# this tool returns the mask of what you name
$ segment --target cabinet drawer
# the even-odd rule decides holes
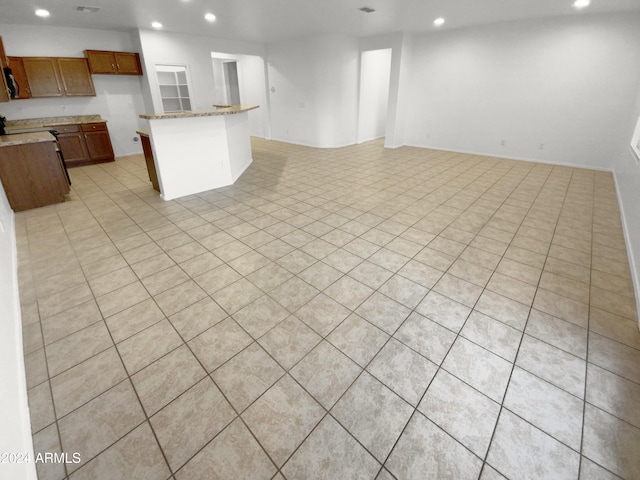
[[[83,132],[98,131],[106,131],[107,129],[106,123],[91,123],[87,124],[82,124],[81,127]]]
[[[59,134],[70,133],[75,133],[80,131],[80,126],[78,125],[50,125],[46,127],[49,128],[56,130]]]

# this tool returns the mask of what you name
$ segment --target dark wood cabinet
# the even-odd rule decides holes
[[[142,75],[142,69],[140,61],[139,54],[134,52],[120,52],[96,50],[85,50],[85,57],[87,58],[90,70],[92,74],[99,74]]]
[[[114,160],[114,154],[107,127],[105,123],[92,123],[81,125],[90,161],[110,160]]]
[[[160,190],[157,173],[154,160],[152,147],[148,133],[138,131],[141,141],[148,173],[148,175],[153,187],[156,191],[160,192]]]
[[[50,126],[58,131],[58,143],[66,163],[70,167],[82,164],[88,161],[89,157],[83,133],[82,133],[79,125],[67,125],[63,126]]]
[[[140,59],[138,53],[126,52],[114,52],[114,55],[116,63],[118,74],[135,75],[143,75]]]
[[[23,57],[23,64],[30,88],[32,98],[63,96],[62,84],[58,70],[56,67],[56,59],[51,57]]]
[[[10,99],[7,86],[6,81],[3,70],[4,67],[8,66],[8,60],[6,56],[2,40],[2,37],[0,37],[0,98],[0,102],[8,102]]]
[[[0,147],[0,177],[11,208],[16,212],[61,202],[65,201],[65,196],[70,190],[64,170],[55,148],[55,144],[53,140],[47,141]]]
[[[25,70],[23,60],[21,57],[8,57],[8,62],[13,74],[17,88],[18,97],[12,99],[27,99],[31,97],[30,89]]]
[[[57,58],[57,64],[60,74],[65,96],[95,96],[96,94],[86,59],[82,58]]]
[[[117,74],[115,59],[112,51],[103,51],[85,50],[85,57],[87,58],[90,70],[92,74]]]
[[[82,58],[36,57],[22,57],[22,62],[32,98],[68,96],[95,96],[95,91],[86,59]]]
[[[109,134],[106,123],[101,122],[78,125],[50,125],[51,128],[57,130],[58,134],[58,143],[68,168],[72,167],[110,161],[114,161],[114,154]]]

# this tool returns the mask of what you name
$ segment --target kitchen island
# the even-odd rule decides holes
[[[16,212],[57,203],[63,202],[70,190],[63,164],[58,154],[55,136],[47,132],[35,132],[0,136],[0,176],[7,198],[12,209]]]
[[[234,105],[232,106],[220,106],[214,110],[159,114],[144,114],[139,117],[148,121],[148,131],[161,194],[163,200],[170,200],[233,184],[252,162],[248,116],[249,111],[259,107],[255,105]]]

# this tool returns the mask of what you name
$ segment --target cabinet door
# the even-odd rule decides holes
[[[114,52],[115,61],[118,74],[142,75],[142,70],[138,53],[122,52]]]
[[[5,77],[1,67],[7,66],[7,60],[1,36],[0,39],[0,98],[0,102],[7,102],[10,100]]]
[[[30,88],[28,82],[24,66],[22,57],[8,57],[9,63],[9,67],[11,68],[18,90],[18,95],[17,99],[24,99],[31,98]]]
[[[8,201],[15,212],[65,201],[65,194],[69,191],[65,175],[55,150],[54,142],[40,142],[18,145],[8,146],[0,148],[0,178],[4,186]]]
[[[85,50],[85,55],[88,61],[90,71],[94,74],[117,74],[116,63],[113,52],[109,51]]]
[[[108,131],[105,123],[94,123],[90,124],[83,124],[82,127],[89,157],[90,160],[109,160],[114,159],[114,154]]]
[[[58,135],[58,144],[68,167],[84,163],[88,160],[88,153],[83,135],[80,131],[73,133],[66,133]]]
[[[57,58],[57,62],[61,77],[65,95],[70,96],[95,96],[95,90],[86,59],[82,58]]]
[[[32,98],[43,97],[54,97],[63,96],[62,84],[59,75],[55,58],[47,57],[23,57],[23,62],[28,82],[30,86],[31,94]]]

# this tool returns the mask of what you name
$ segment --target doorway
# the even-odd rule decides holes
[[[211,52],[213,79],[213,95],[211,99],[213,104],[222,105],[236,104],[253,105],[259,105],[260,108],[251,111],[249,117],[250,134],[257,137],[266,138],[269,131],[268,118],[267,86],[265,61],[262,57],[254,55],[225,53],[221,52]]]
[[[360,87],[358,117],[357,143],[385,137],[386,131],[391,65],[391,58],[392,48],[366,51],[361,53],[360,74]]]
[[[227,104],[238,105],[240,104],[240,94],[238,76],[238,66],[236,61],[223,61],[224,80],[226,93]]]

